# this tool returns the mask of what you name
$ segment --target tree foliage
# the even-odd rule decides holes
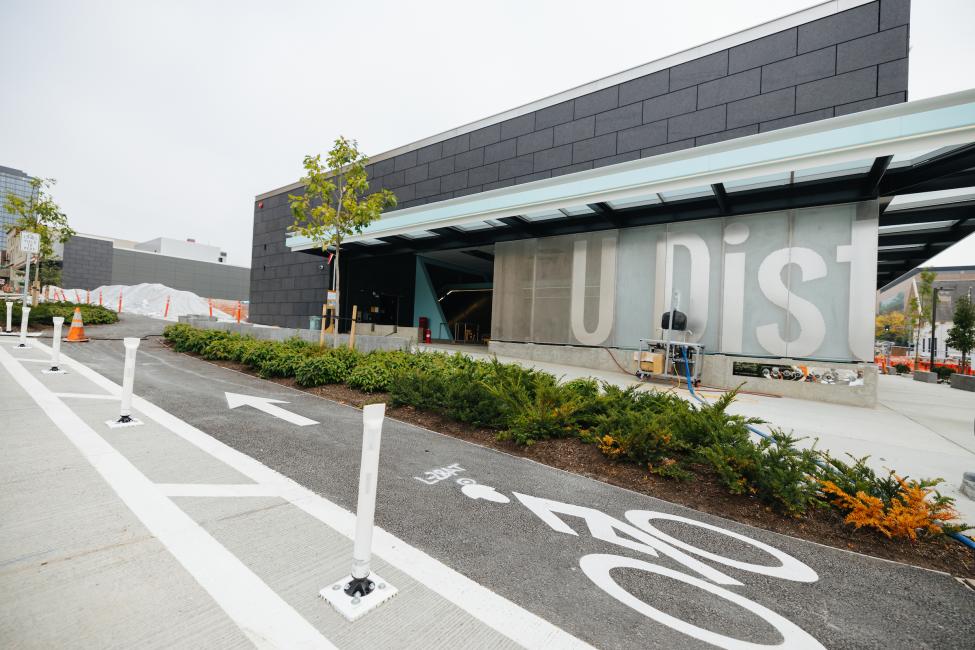
[[[9,192],[4,201],[5,211],[17,216],[13,226],[13,233],[28,232],[40,234],[40,248],[37,258],[39,265],[54,256],[54,243],[66,243],[75,233],[68,224],[67,217],[50,195],[48,190],[57,182],[53,179],[33,177],[30,181],[31,192],[29,198],[25,199]]]
[[[911,297],[909,304],[909,317],[915,329],[915,368],[920,354],[920,339],[921,331],[928,322],[930,314],[930,306],[933,295],[933,287],[937,274],[934,270],[926,269],[919,274],[916,295]]]
[[[961,372],[965,371],[971,351],[975,346],[975,307],[969,297],[963,296],[956,301],[953,317],[953,325],[947,334],[947,345],[958,350],[962,353],[962,361]]]
[[[396,205],[395,195],[390,190],[383,190],[367,195],[369,186],[366,170],[368,159],[359,149],[356,141],[340,136],[335,141],[324,162],[321,155],[305,156],[303,163],[305,174],[302,180],[306,189],[301,195],[288,195],[294,221],[293,228],[295,232],[310,239],[324,251],[334,247],[335,258],[332,283],[336,296],[336,310],[338,310],[339,272],[341,244],[349,236],[357,233],[381,216],[382,211]]]
[[[901,311],[892,311],[885,314],[878,315],[875,320],[875,338],[878,340],[891,341],[900,344],[906,344],[910,337],[911,331],[907,314]]]

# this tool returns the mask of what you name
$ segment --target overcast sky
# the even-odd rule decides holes
[[[754,25],[816,3],[805,0],[568,1],[496,0],[478,2],[182,1],[86,1],[0,0],[0,80],[0,164],[58,180],[54,194],[77,231],[134,240],[165,236],[221,245],[233,264],[249,266],[254,195],[298,180],[303,155],[326,151],[339,133],[358,139],[364,152],[375,154]],[[911,20],[910,99],[917,99],[975,87],[975,0],[914,0]],[[975,236],[935,258],[942,264],[975,264]]]

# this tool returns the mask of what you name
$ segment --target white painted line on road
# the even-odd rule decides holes
[[[49,359],[26,358],[14,357],[18,361],[23,363],[25,362],[44,363],[48,363]]]
[[[67,398],[76,399],[74,398],[87,399],[116,400],[117,396],[108,394],[82,393],[54,393],[55,396],[62,399]]]
[[[171,497],[280,497],[279,491],[273,486],[254,484],[156,484],[157,488],[165,495]]]
[[[169,499],[161,494],[150,481],[37,379],[24,369],[7,351],[0,348],[0,363],[84,456],[146,527],[214,599],[256,646],[286,648],[335,648],[324,637],[247,567]],[[87,368],[75,362],[70,362],[75,369]]]
[[[228,408],[234,409],[244,405],[248,405],[267,414],[299,426],[305,426],[318,424],[318,422],[275,405],[290,403],[283,400],[225,392]]]
[[[592,646],[456,571],[377,526],[374,530],[373,547],[376,555],[422,584],[435,586],[440,595],[496,631],[526,648],[548,648],[592,650]],[[138,411],[257,483],[277,488],[281,497],[351,540],[354,536],[355,515],[237,450],[221,442],[135,394],[132,405]],[[121,393],[119,385],[77,361],[62,355],[62,359],[77,373],[87,378],[101,388],[117,396]]]

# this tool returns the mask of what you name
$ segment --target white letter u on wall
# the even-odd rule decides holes
[[[598,317],[595,329],[590,332],[585,327],[585,309],[587,250],[587,241],[583,239],[574,242],[570,309],[570,323],[573,336],[583,345],[600,345],[608,338],[612,330],[615,308],[617,242],[615,237],[606,237],[601,240],[601,256],[598,299]]]

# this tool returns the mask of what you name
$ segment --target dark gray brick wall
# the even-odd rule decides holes
[[[377,162],[368,168],[372,189],[388,188],[397,195],[401,209],[698,146],[906,101],[910,0],[879,0],[610,87]],[[254,283],[268,281],[257,268],[308,264],[301,255],[288,257],[284,249],[284,231],[291,217],[267,215],[269,203],[282,197],[272,197],[255,215]],[[259,290],[251,290],[259,313]],[[283,305],[295,305],[289,298]]]
[[[285,246],[285,234],[293,222],[286,193],[255,202],[255,211],[250,278],[250,318],[252,322],[290,327],[308,327],[308,316],[320,314],[325,293],[330,285],[328,267],[323,271],[318,267],[325,264],[325,258],[305,253],[293,253]]]
[[[250,269],[213,262],[199,261],[129,249],[115,248],[112,253],[111,284],[133,285],[143,283],[158,283],[174,289],[190,291],[205,298],[244,300],[248,299]]]
[[[895,103],[906,101],[909,0],[881,0],[827,17],[490,126],[369,166],[372,188],[387,188],[397,194],[401,209],[496,188],[498,183],[517,184],[620,162],[637,157],[645,157]]]
[[[64,244],[62,275],[62,285],[67,288],[93,289],[99,286],[111,284],[113,253],[113,246],[111,241],[84,237],[75,235]]]

